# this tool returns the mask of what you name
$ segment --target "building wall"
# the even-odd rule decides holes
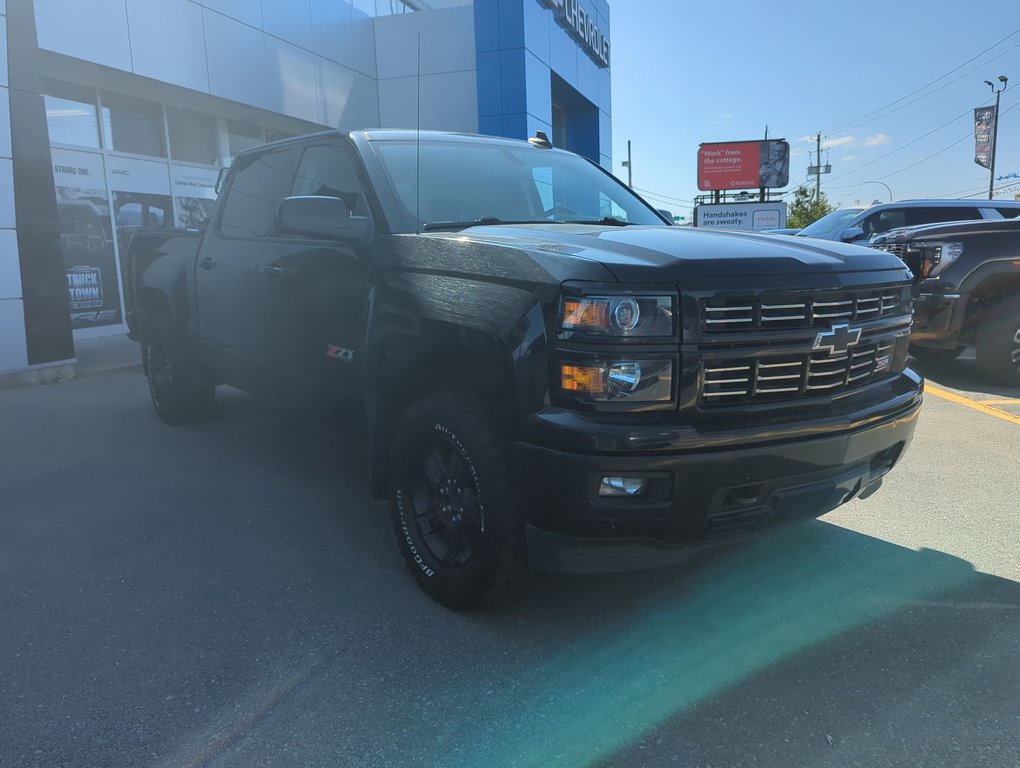
[[[7,15],[6,0],[0,0],[0,373],[27,368],[27,359],[22,288],[16,230],[16,219],[13,174],[7,47]]]
[[[582,47],[558,22],[554,11],[537,0],[475,0],[479,120],[481,133],[522,138],[533,137],[538,129],[553,137],[551,78],[553,73],[597,109],[597,148],[585,149],[584,153],[611,169],[611,105],[610,68],[601,68]],[[610,12],[607,0],[579,0],[587,14],[596,20],[600,30],[608,37],[610,33]]]
[[[373,20],[342,0],[164,0],[92,0],[86,3],[69,3],[64,0],[35,0],[38,39],[40,48],[315,123],[335,127],[377,127],[378,105],[374,83],[376,59]]]

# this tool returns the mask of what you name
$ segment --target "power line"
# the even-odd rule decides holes
[[[1020,47],[1020,43],[1017,43],[996,56],[978,66],[967,71],[957,77],[926,93],[893,109],[868,119],[838,128],[836,132],[845,132],[884,118],[910,106],[938,92],[984,68],[993,61]]]
[[[651,197],[655,197],[662,200],[691,205],[695,204],[693,200],[684,199],[641,188],[634,186],[633,189],[643,195]]]
[[[843,121],[821,132],[828,133],[835,131],[845,130],[847,126],[853,126],[859,121],[877,114],[905,100],[937,83],[1006,41],[1020,32],[1020,27],[995,43],[959,65],[921,87],[881,107],[851,120]]]
[[[969,139],[974,135],[971,131],[967,134],[943,148],[932,153],[909,165],[892,172],[879,176],[876,180],[882,180],[914,167],[933,158],[959,144]],[[1008,108],[1002,111],[996,118],[999,119],[1013,109],[1020,105],[1020,100]],[[847,189],[859,186],[859,184],[846,185],[833,187],[829,189]],[[834,178],[841,178],[851,174],[864,167],[864,164],[855,169]],[[897,150],[893,151],[871,162],[876,162],[892,154]],[[932,131],[910,143],[914,143],[935,131]],[[955,118],[952,122],[960,118]],[[908,144],[901,148],[905,148]],[[866,165],[872,164],[868,162]],[[969,112],[965,114],[971,114]]]

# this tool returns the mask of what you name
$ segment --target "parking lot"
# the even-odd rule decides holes
[[[879,493],[814,521],[786,526],[678,569],[598,577],[537,577],[523,600],[466,616],[441,609],[416,589],[394,545],[386,504],[369,497],[365,449],[360,439],[314,420],[300,420],[223,389],[215,420],[175,430],[155,421],[142,375],[133,370],[101,373],[58,385],[0,392],[0,417],[6,436],[0,457],[0,766],[569,766],[919,765],[1003,766],[1020,764],[1020,513],[1020,392],[984,387],[966,358],[924,372],[931,382],[914,445]]]

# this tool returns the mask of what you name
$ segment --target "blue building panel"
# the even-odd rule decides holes
[[[499,19],[499,0],[475,0],[474,4],[475,36],[476,53],[482,53],[500,50]]]
[[[501,51],[489,51],[477,53],[477,85],[479,117],[502,115],[503,111],[502,95],[501,58]]]
[[[530,51],[525,51],[525,69],[527,88],[527,112],[546,123],[551,125],[552,119],[552,103],[551,74],[550,67],[541,61]]]
[[[528,124],[529,116],[525,113],[503,115],[503,135],[510,138],[525,139],[529,137],[528,130]]]
[[[550,40],[550,65],[553,71],[568,84],[576,89],[577,85],[577,67],[578,57],[587,55],[580,52],[577,43],[557,24],[551,31]]]
[[[503,125],[503,119],[502,115],[494,115],[490,116],[479,116],[479,133],[484,135],[499,136],[505,136]]]
[[[550,39],[552,32],[552,28],[555,24],[552,13],[536,0],[522,0],[524,12],[524,35],[525,47],[544,63],[550,66]]]
[[[500,51],[500,71],[502,114],[527,113],[527,98],[528,84],[526,78],[525,55],[527,51],[523,48],[509,49]]]
[[[611,90],[610,70],[600,66],[582,44],[562,25],[558,10],[548,8],[542,0],[474,0],[479,132],[525,139],[541,129],[557,142],[553,132],[553,99],[565,114],[564,134],[559,138],[570,148],[612,169]],[[579,0],[585,13],[595,19],[602,33],[609,37],[609,5],[607,0]]]
[[[524,24],[524,3],[533,2],[537,0],[498,0],[499,10],[499,27],[500,45],[502,49],[524,47],[525,43]]]

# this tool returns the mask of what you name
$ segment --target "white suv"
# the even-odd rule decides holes
[[[799,231],[796,236],[865,244],[874,236],[896,228],[954,221],[1014,218],[1020,215],[1020,202],[987,200],[906,200],[893,203],[877,204],[868,208],[840,208]]]

